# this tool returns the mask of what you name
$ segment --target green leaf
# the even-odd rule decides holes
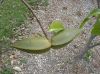
[[[81,28],[84,26],[86,22],[90,20],[90,18],[88,17],[84,19],[81,24],[80,27]]]
[[[58,20],[56,20],[52,22],[49,28],[49,31],[52,32],[56,32],[56,33],[62,30],[64,30],[64,27],[62,22]]]
[[[96,35],[100,35],[100,19],[97,19],[96,23],[95,23],[93,28],[91,32],[91,34]]]
[[[85,24],[87,22],[91,19],[92,16],[96,16],[100,15],[100,9],[96,9],[92,10],[88,16],[83,20],[80,26],[81,29]]]
[[[74,39],[82,30],[80,29],[64,29],[66,30],[62,31],[54,36],[54,38],[53,36],[51,41],[53,46],[60,45],[62,45],[68,43]]]
[[[48,48],[51,47],[51,43],[44,37],[30,37],[16,42],[13,44],[13,47],[20,49],[21,49],[24,50],[22,49],[27,50],[34,50],[32,51],[37,50],[43,50]]]

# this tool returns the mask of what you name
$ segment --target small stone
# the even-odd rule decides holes
[[[13,70],[20,72],[22,71],[20,67],[16,66],[12,68],[15,69]]]

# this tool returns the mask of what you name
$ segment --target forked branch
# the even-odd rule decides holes
[[[83,59],[83,58],[85,54],[86,53],[91,49],[90,46],[92,41],[96,36],[91,35],[84,49],[85,50],[82,50],[78,56],[75,58]]]
[[[95,44],[91,46],[90,47],[92,40],[97,36],[95,35],[91,35],[91,38],[90,36],[89,40],[86,45],[84,49],[80,54],[79,56],[78,54],[78,58],[82,59],[87,51],[96,46],[100,45],[100,43]],[[97,0],[98,8],[100,8],[100,0]]]
[[[96,46],[100,45],[100,43],[96,43],[96,44],[90,46],[90,48],[96,47]]]

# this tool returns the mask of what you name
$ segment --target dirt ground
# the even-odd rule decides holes
[[[99,46],[92,49],[93,53],[93,60],[92,58],[90,62],[85,62],[87,61],[81,60],[79,61],[77,66],[76,67],[74,62],[73,64],[74,56],[75,56],[80,53],[78,52],[83,49],[86,42],[90,35],[89,30],[89,28],[91,27],[87,26],[84,28],[86,29],[84,33],[80,36],[79,36],[71,43],[65,47],[61,49],[56,50],[54,49],[50,49],[48,52],[40,54],[32,54],[24,52],[23,52],[19,50],[14,49],[13,51],[8,51],[10,52],[9,54],[5,53],[8,56],[4,59],[10,58],[10,62],[13,68],[14,67],[18,66],[22,70],[15,73],[16,74],[100,74],[100,62],[99,57],[96,53],[100,51],[99,48],[100,48]],[[49,37],[50,35],[50,34],[47,30],[49,25],[53,20],[57,19],[61,20],[66,28],[70,28],[79,27],[80,22],[84,19],[84,18],[92,9],[97,7],[97,4],[96,0],[49,0],[49,3],[48,7],[45,8],[47,9],[41,8],[40,9],[35,11],[37,13],[35,13],[40,20],[43,25],[44,28],[48,35]],[[29,19],[25,22],[26,25],[23,24],[16,32],[17,35],[19,35],[17,39],[22,39],[20,38],[26,37],[32,34],[37,33],[42,33],[41,29],[36,21]],[[16,40],[15,38],[11,41],[13,42]],[[99,37],[95,39],[95,40],[99,39],[100,41]],[[17,57],[15,59],[11,58],[13,57]],[[3,57],[5,57],[4,54]]]

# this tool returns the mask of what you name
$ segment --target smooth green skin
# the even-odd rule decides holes
[[[43,50],[48,48],[51,47],[51,43],[44,37],[30,37],[16,42],[13,44],[13,47],[24,50],[24,49],[27,50]]]
[[[68,43],[76,37],[82,30],[80,29],[64,29],[66,30],[62,31],[58,34],[51,38],[53,39],[51,41],[52,43],[51,42],[52,46],[61,45]]]
[[[81,29],[85,24],[87,22],[90,20],[92,16],[96,16],[100,15],[100,9],[99,8],[97,9],[92,10],[88,16],[83,20],[80,26]]]
[[[53,21],[50,25],[49,30],[51,32],[55,32],[56,33],[62,30],[64,30],[64,27],[62,22],[58,20]]]
[[[100,35],[100,19],[97,19],[96,23],[95,23],[93,28],[91,32],[91,34],[96,35]]]

